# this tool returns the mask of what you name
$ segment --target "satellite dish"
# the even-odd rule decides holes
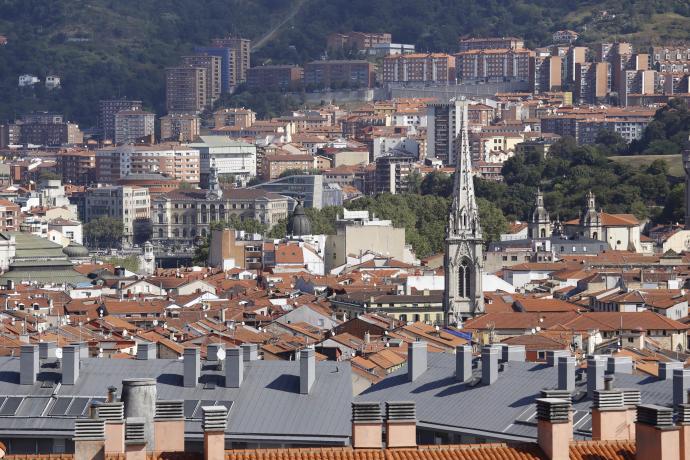
[[[159,325],[158,324],[158,320],[153,320],[152,324],[155,326]]]
[[[223,361],[225,359],[226,355],[225,349],[221,348],[217,351],[217,358],[219,361]]]
[[[62,359],[63,353],[62,348],[56,348],[55,352],[56,356],[56,358],[61,359]]]

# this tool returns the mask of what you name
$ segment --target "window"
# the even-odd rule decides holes
[[[458,277],[459,277],[458,296],[466,298],[470,296],[471,286],[471,274],[472,270],[469,263],[468,259],[463,259],[459,268]]]

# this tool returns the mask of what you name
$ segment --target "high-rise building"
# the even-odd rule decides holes
[[[141,110],[125,110],[118,112],[115,116],[115,132],[114,139],[116,144],[125,143],[130,143],[135,142],[139,139],[147,137],[153,138],[155,126],[155,114]]]
[[[613,57],[611,65],[611,91],[620,92],[624,89],[628,76],[626,76],[626,71],[631,71],[646,70],[650,69],[648,54],[637,54],[625,52],[617,52]]]
[[[98,127],[101,131],[103,138],[113,140],[115,136],[115,116],[118,112],[126,110],[143,110],[142,101],[123,99],[111,99],[107,100],[99,100],[99,108]]]
[[[198,113],[204,110],[208,103],[207,90],[207,76],[206,69],[202,67],[196,67],[186,66],[184,67],[174,67],[166,69],[166,107],[168,112]]]
[[[247,78],[247,72],[250,67],[251,40],[237,37],[227,37],[225,38],[218,38],[212,40],[211,46],[219,48],[227,48],[235,51],[237,59],[236,70],[237,82],[245,82]]]
[[[688,46],[666,47],[657,46],[649,48],[649,54],[651,58],[651,63],[650,68],[653,68],[661,72],[681,72],[686,73],[690,72],[690,49]]]
[[[268,66],[251,67],[247,73],[247,87],[254,89],[272,89],[287,90],[296,88],[300,85],[303,77],[303,70],[301,67],[292,65],[266,65]]]
[[[455,55],[457,76],[459,80],[503,81],[508,80],[529,81],[529,68],[530,58],[534,56],[534,52],[526,49],[483,49],[465,51]]]
[[[192,142],[199,136],[200,130],[200,117],[194,114],[182,113],[172,113],[160,118],[160,137],[161,141],[169,140],[173,140],[181,142]]]
[[[411,155],[405,155],[400,154],[396,155],[384,155],[376,159],[375,184],[374,194],[384,193],[398,194],[410,191],[408,178],[413,169],[416,158]]]
[[[530,58],[530,67],[529,74],[531,91],[538,94],[547,92],[558,91],[562,90],[562,59],[558,56],[535,56]]]
[[[564,68],[566,72],[563,81],[565,86],[570,88],[576,80],[576,68],[577,64],[581,64],[586,62],[587,47],[576,46],[572,46],[567,49],[565,57],[565,64]]]
[[[96,181],[95,171],[96,165],[96,152],[91,150],[68,150],[57,155],[57,169],[61,175],[63,183],[67,183],[77,185],[88,185]]]
[[[456,59],[452,56],[442,53],[432,53],[428,54],[418,53],[413,54],[402,54],[386,57],[383,62],[383,82],[446,82],[455,80],[455,65]]]
[[[223,47],[195,47],[194,52],[199,55],[208,56],[215,56],[220,58],[221,62],[221,71],[220,75],[221,83],[221,93],[231,93],[239,83],[237,70],[238,64],[238,56],[236,50]]]
[[[629,95],[651,95],[655,94],[657,72],[653,70],[624,70],[621,74],[621,78],[618,89],[619,105],[625,107],[629,105]]]
[[[206,69],[206,92],[207,98],[206,105],[212,107],[216,100],[220,97],[221,91],[221,58],[217,56],[205,55],[195,55],[191,56],[182,56],[182,63],[184,66],[201,67]]]
[[[427,158],[435,158],[441,160],[444,165],[455,165],[460,146],[461,138],[462,134],[461,130],[463,113],[467,113],[466,102],[461,100],[454,100],[448,103],[430,104],[427,107]]]
[[[200,184],[202,188],[208,188],[211,167],[215,166],[218,176],[227,178],[231,176],[240,181],[244,182],[257,175],[257,167],[256,162],[257,150],[256,145],[222,136],[201,136],[197,141],[189,146],[200,151]]]
[[[609,62],[598,62],[596,63],[586,62],[577,64],[573,92],[573,98],[577,103],[595,104],[603,102],[610,91],[609,66]]]
[[[349,32],[347,33],[339,33],[335,32],[328,35],[327,40],[327,49],[331,51],[358,51],[373,47],[374,45],[392,43],[392,37],[390,33]]]
[[[124,145],[100,149],[96,153],[96,166],[98,182],[111,184],[130,175],[157,173],[192,184],[197,184],[199,180],[200,159],[199,150],[175,143],[164,143],[152,145]]]
[[[372,63],[362,60],[320,60],[311,62],[306,64],[304,70],[304,84],[319,87],[329,87],[332,85],[339,85],[360,86],[369,88],[373,86],[374,80],[374,67]]]
[[[484,312],[484,299],[482,287],[483,267],[483,240],[478,207],[475,199],[471,159],[468,137],[468,125],[467,102],[457,100],[455,109],[460,127],[461,139],[458,151],[459,159],[456,163],[453,196],[446,233],[444,265],[445,281],[444,298],[445,324],[457,324],[466,319]]]

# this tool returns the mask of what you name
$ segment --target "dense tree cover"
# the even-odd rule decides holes
[[[106,216],[101,216],[85,224],[83,230],[87,247],[106,247],[110,248],[119,246],[124,232],[124,228],[122,220]]]
[[[631,143],[628,150],[630,154],[643,154],[647,155],[664,154],[678,154],[686,147],[690,133],[690,112],[684,100],[680,99],[673,99],[668,104],[657,111],[653,119],[644,130],[642,138]]]
[[[475,181],[477,195],[488,200],[500,208],[508,219],[526,220],[533,209],[536,190],[540,187],[545,193],[545,203],[553,218],[568,219],[576,218],[584,206],[586,193],[590,190],[596,194],[597,206],[611,213],[632,213],[642,219],[650,218],[660,221],[673,214],[672,207],[676,205],[667,199],[670,189],[670,183],[665,162],[658,160],[646,167],[638,168],[609,161],[597,146],[579,146],[570,138],[564,138],[555,144],[547,158],[534,154],[516,156],[508,160],[503,167],[504,183],[494,183],[479,179]]]
[[[391,32],[395,41],[415,44],[420,51],[457,51],[457,36],[523,36],[529,46],[549,44],[552,31],[564,28],[586,29],[585,38],[597,39],[601,36],[623,38],[649,24],[654,14],[675,14],[676,19],[690,16],[690,6],[685,0],[586,0],[575,2],[560,0],[424,0],[327,0],[174,0],[161,2],[128,0],[2,0],[0,4],[0,34],[8,36],[9,44],[0,48],[0,120],[9,119],[30,110],[56,110],[87,127],[95,125],[98,99],[123,96],[143,100],[146,107],[162,114],[164,110],[164,68],[179,63],[179,56],[190,53],[195,45],[206,45],[213,37],[236,34],[256,40],[281,23],[290,12],[299,9],[297,13],[278,30],[267,44],[251,55],[254,63],[304,63],[324,55],[326,36],[332,32],[360,31]],[[18,91],[16,78],[23,73],[35,74],[43,80],[48,73],[62,76],[62,90],[48,91],[42,86]],[[236,100],[262,114],[276,113],[281,103],[273,96],[264,98],[250,93]],[[669,27],[652,28],[641,39],[649,41],[669,31]],[[599,23],[594,18],[602,9],[615,14],[615,19]]]
[[[304,106],[304,99],[303,95],[286,94],[274,91],[249,90],[245,86],[241,86],[232,94],[223,94],[219,100],[215,103],[215,107],[245,107],[250,108],[256,112],[258,118],[263,119],[277,117],[298,109]]]

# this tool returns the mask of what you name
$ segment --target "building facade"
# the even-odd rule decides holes
[[[289,65],[267,65],[265,66],[253,67],[247,70],[247,87],[254,89],[277,89],[283,91],[298,88],[302,82],[303,74],[303,68],[299,66]]]
[[[458,80],[469,81],[530,81],[530,59],[535,56],[533,51],[524,49],[483,49],[462,52],[455,55],[455,61]]]
[[[88,150],[68,150],[57,155],[57,168],[62,178],[62,182],[77,185],[88,185],[92,183],[96,180],[96,152]]]
[[[153,113],[140,110],[123,110],[115,114],[115,134],[114,139],[117,144],[131,143],[143,138],[153,138],[155,131],[155,114]]]
[[[436,158],[442,161],[444,165],[455,165],[459,149],[461,134],[462,119],[463,113],[467,113],[466,102],[459,100],[455,100],[448,103],[430,104],[427,107],[427,150],[426,154],[427,158]]]
[[[138,174],[159,173],[174,179],[193,184],[199,183],[200,165],[200,159],[199,150],[185,146],[169,143],[171,144],[141,145],[123,145],[101,149],[96,152],[96,173],[98,181],[102,183],[113,183],[132,174]]]
[[[454,81],[456,60],[453,56],[441,53],[435,53],[425,54],[418,53],[414,54],[402,54],[386,57],[383,62],[383,79],[384,83],[395,82],[443,82]]]
[[[304,84],[319,87],[328,87],[341,85],[358,86],[368,88],[373,87],[374,81],[374,69],[373,64],[367,61],[359,60],[332,60],[328,61],[313,61],[305,65],[304,72]]]
[[[160,118],[160,141],[167,141],[192,142],[199,136],[200,130],[200,119],[198,115],[185,113],[171,113]]]
[[[183,66],[185,67],[174,67],[166,69],[166,107],[168,112],[189,113],[198,113],[204,110],[209,104],[210,99],[207,95],[208,84],[207,83],[207,68],[201,67]]]
[[[209,185],[209,176],[212,165],[216,168],[217,173],[220,178],[228,178],[232,177],[244,183],[257,175],[257,152],[256,145],[222,136],[201,136],[197,142],[189,145],[200,152],[200,186],[206,189]]]
[[[115,137],[115,116],[118,112],[125,111],[139,111],[143,110],[143,106],[142,101],[137,100],[119,99],[110,99],[108,100],[99,100],[99,106],[98,127],[101,131],[103,138],[113,140]]]
[[[123,226],[123,241],[129,244],[134,242],[135,234],[139,226],[145,226],[150,219],[151,213],[151,203],[149,194],[146,188],[126,186],[109,186],[89,189],[86,191],[83,221],[88,222],[96,218],[104,216],[122,220]]]

